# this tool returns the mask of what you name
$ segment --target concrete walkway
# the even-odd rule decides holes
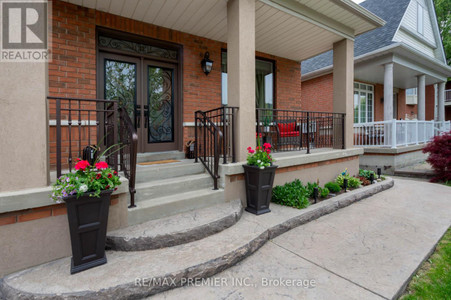
[[[430,254],[441,237],[451,224],[451,188],[441,185],[409,180],[396,179],[395,187],[290,231],[272,240],[251,256],[235,266],[203,282],[191,282],[191,286],[176,289],[155,296],[154,299],[390,299],[397,298],[417,268]]]

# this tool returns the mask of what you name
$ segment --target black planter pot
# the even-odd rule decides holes
[[[77,199],[76,195],[70,196],[63,199],[66,203],[72,250],[71,274],[77,273],[93,267],[105,264],[107,261],[105,254],[106,235],[111,194],[112,190],[101,191],[100,197],[91,197],[86,193]]]
[[[261,169],[255,166],[243,165],[244,169],[246,189],[247,206],[245,210],[251,213],[258,215],[270,212],[269,206],[272,195],[272,189],[274,180],[275,172],[278,166],[272,166]]]

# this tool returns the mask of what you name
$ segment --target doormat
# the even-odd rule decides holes
[[[170,163],[181,162],[178,160],[159,160],[161,161],[156,161],[148,162],[138,163],[138,165],[146,165],[163,164]]]

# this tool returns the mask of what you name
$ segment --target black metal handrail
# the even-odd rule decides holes
[[[118,143],[117,112],[117,101],[101,99],[90,99],[59,97],[46,97],[49,101],[50,114],[50,119],[56,122],[56,132],[51,131],[49,136],[56,138],[50,140],[50,147],[51,167],[56,166],[57,177],[61,176],[62,168],[72,171],[73,163],[73,157],[77,157],[81,158],[83,149],[89,145],[96,145],[106,149],[110,146]],[[107,157],[107,162],[113,169],[118,170],[117,156],[112,155]],[[99,137],[106,137],[100,140]],[[68,124],[62,124],[63,121]]]
[[[135,187],[136,179],[137,150],[138,144],[138,136],[135,128],[125,108],[119,106],[119,131],[121,148],[120,149],[120,165],[121,169],[124,173],[124,176],[128,179],[129,183],[130,200],[130,204],[129,208],[136,207],[135,202],[135,195],[136,191]]]
[[[218,190],[219,166],[219,162],[220,158],[219,147],[223,139],[223,134],[217,125],[207,116],[205,112],[197,111],[195,113],[195,162],[198,162],[198,158],[200,160],[214,180],[214,189]],[[199,139],[198,130],[200,133],[201,139]]]
[[[238,107],[228,106],[221,107],[201,112],[207,117],[219,128],[223,135],[222,142],[220,146],[220,155],[222,156],[223,164],[225,164],[229,161],[236,162],[235,136],[235,132],[236,114]]]
[[[305,150],[310,153],[311,148],[339,148],[344,149],[344,137],[345,113],[316,112],[312,111],[289,110],[279,109],[268,109],[256,108],[256,114],[257,120],[256,137],[261,139],[262,143],[268,142],[273,145],[273,150],[281,152],[284,151],[290,151]]]

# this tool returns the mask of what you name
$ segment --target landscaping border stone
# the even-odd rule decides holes
[[[233,235],[245,229],[249,230],[250,224],[256,228],[246,240],[242,240],[232,251],[224,252],[219,250],[215,254],[216,258],[195,262],[192,266],[158,276],[154,275],[147,277],[161,279],[176,283],[172,285],[158,285],[144,288],[136,285],[133,277],[121,279],[124,283],[98,290],[88,291],[68,292],[59,291],[59,293],[35,294],[26,291],[26,284],[33,286],[33,283],[22,284],[20,277],[33,272],[35,268],[47,269],[58,268],[58,261],[53,262],[6,276],[0,282],[0,294],[7,298],[20,299],[135,299],[150,296],[171,289],[182,286],[182,278],[205,278],[210,277],[236,264],[252,254],[270,240],[294,228],[340,209],[377,193],[391,188],[394,184],[393,179],[387,177],[384,181],[348,192],[301,210],[285,207],[278,207],[273,204],[273,212],[280,211],[278,213],[255,216],[248,214],[244,214],[240,221],[234,226],[222,232],[199,241],[192,242],[199,243],[208,239],[220,239],[222,234],[227,235],[227,230],[232,230]],[[39,284],[45,285],[45,279],[39,278]],[[15,280],[16,284],[11,286],[7,281]],[[126,252],[132,254],[141,252]]]

